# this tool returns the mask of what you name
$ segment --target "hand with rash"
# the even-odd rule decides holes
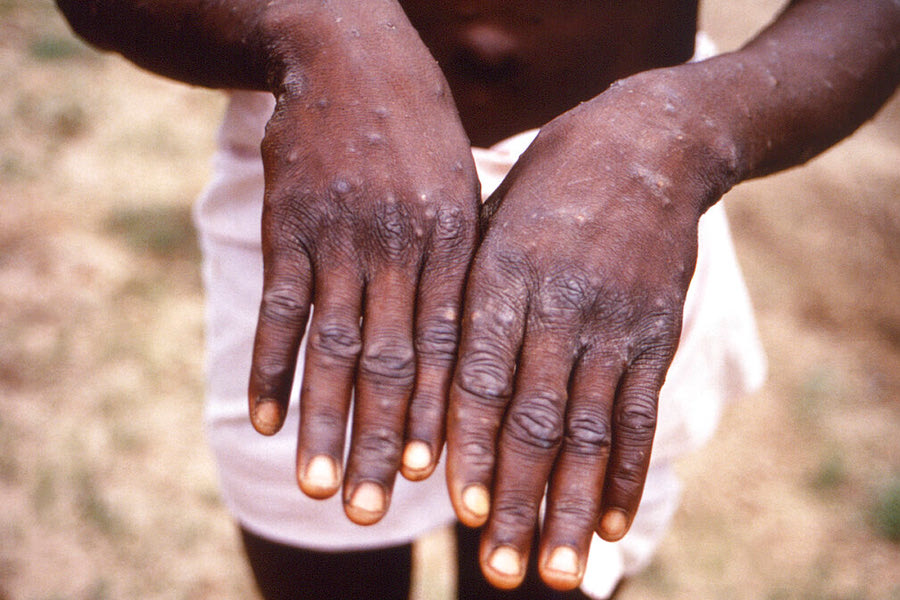
[[[624,536],[637,510],[651,454],[659,392],[678,343],[684,299],[696,262],[698,221],[703,211],[727,189],[730,176],[727,146],[719,157],[715,130],[695,118],[687,100],[667,90],[648,74],[627,81],[547,124],[485,206],[486,231],[470,273],[459,356],[448,421],[448,477],[452,500],[462,521],[471,526],[485,525],[481,556],[485,574],[493,584],[507,589],[521,583],[545,488],[547,502],[538,563],[545,582],[566,590],[580,583],[593,531],[612,542]]]
[[[309,322],[300,409],[297,473],[300,487],[309,496],[325,499],[342,488],[347,517],[360,524],[373,524],[387,512],[396,472],[418,480],[432,473],[443,446],[445,406],[458,340],[458,325],[465,275],[475,247],[479,188],[470,150],[443,75],[400,12],[387,21],[360,18],[357,25],[346,12],[335,29],[343,42],[327,45],[285,78],[262,145],[266,184],[262,227],[264,282],[249,388],[251,419],[260,433],[273,434],[281,427],[288,405],[300,343]],[[347,464],[343,464],[345,432],[353,396],[352,438]],[[389,49],[368,41],[383,38]]]

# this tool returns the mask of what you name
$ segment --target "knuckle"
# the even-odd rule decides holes
[[[655,431],[657,419],[657,406],[656,397],[645,393],[642,398],[630,400],[621,410],[616,425],[617,435],[621,435],[626,442],[633,443],[649,443],[652,439]]]
[[[529,494],[515,490],[507,490],[506,492],[496,497],[494,501],[494,514],[492,518],[499,526],[498,530],[509,529],[521,530],[526,527],[530,528],[537,518],[537,508],[535,499]]]
[[[648,351],[651,355],[658,354],[665,355],[672,351],[680,333],[682,321],[680,312],[672,311],[655,312],[644,319],[639,337],[647,341],[650,347]]]
[[[451,242],[460,239],[460,233],[465,229],[465,221],[461,210],[455,206],[448,208],[442,208],[437,212],[434,225],[434,235],[439,240]]]
[[[612,442],[612,433],[608,419],[588,414],[574,414],[569,418],[565,439],[567,450],[581,455],[602,456],[608,455]]]
[[[402,440],[398,432],[386,427],[382,427],[362,432],[354,442],[354,450],[362,461],[372,462],[381,461],[387,458],[393,459],[400,456],[402,449]]]
[[[379,340],[367,345],[360,359],[360,372],[363,376],[407,385],[411,385],[415,375],[415,355],[410,343],[399,340]]]
[[[486,404],[494,406],[505,404],[511,395],[511,382],[503,366],[505,362],[496,352],[492,352],[485,349],[471,353],[463,357],[456,378],[456,383],[461,390]]]
[[[455,317],[456,311],[448,308],[444,313],[425,318],[421,324],[419,333],[416,340],[416,350],[422,358],[428,360],[439,360],[445,363],[452,362],[459,338],[459,326]]]
[[[260,309],[261,318],[265,323],[278,325],[288,328],[295,328],[304,325],[309,313],[309,306],[300,300],[297,286],[289,283],[275,283],[267,286],[263,293]]]
[[[514,439],[528,447],[546,450],[558,447],[562,440],[563,434],[563,416],[561,411],[558,407],[564,404],[564,399],[559,394],[551,393],[547,393],[521,401],[516,402],[510,411],[506,428],[506,433]]]
[[[319,434],[325,434],[333,432],[344,432],[346,422],[344,414],[336,407],[331,405],[320,405],[315,406],[315,410],[308,411],[304,416],[304,429]]]
[[[309,189],[295,184],[285,185],[270,183],[266,188],[262,220],[263,231],[272,241],[284,243],[292,239],[292,235],[299,232],[308,233],[310,229],[319,219],[319,215],[312,207],[318,204],[315,200],[315,194]]]
[[[389,259],[396,260],[402,260],[409,252],[415,233],[411,223],[409,211],[404,205],[396,201],[386,201],[376,205],[372,230],[377,251]]]
[[[471,239],[475,229],[474,225],[475,221],[474,215],[467,214],[460,207],[444,207],[437,211],[433,227],[434,240],[440,245],[444,246],[449,245],[455,247]]]
[[[466,463],[468,467],[481,472],[489,472],[493,469],[494,463],[495,449],[494,445],[491,441],[479,438],[474,438],[463,441],[459,444],[459,451],[461,455],[466,457]]]
[[[417,391],[410,404],[409,413],[409,419],[411,424],[415,422],[422,423],[430,423],[442,421],[445,409],[445,404],[440,396],[436,393]]]
[[[260,395],[273,396],[278,396],[282,386],[280,383],[289,378],[292,379],[295,365],[292,361],[279,360],[272,357],[264,356],[262,357],[257,357],[252,366],[252,372],[254,377],[257,381],[257,385],[261,385],[264,389],[260,390]]]
[[[579,268],[573,265],[567,265],[558,272],[544,278],[537,299],[538,310],[540,315],[550,318],[569,318],[573,315],[581,315],[594,303],[596,298],[595,287],[588,276]]]
[[[636,324],[640,323],[639,309],[633,295],[614,286],[607,284],[600,289],[588,309],[588,314],[592,323],[599,328],[609,331],[609,335],[631,341],[635,338],[634,329]]]
[[[636,454],[621,461],[617,466],[613,474],[610,484],[617,493],[624,496],[635,494],[642,486],[644,481],[646,469],[645,462],[640,454]]]
[[[583,498],[571,495],[554,498],[552,508],[555,519],[560,520],[572,525],[578,525],[591,524],[595,522],[598,516],[597,511],[594,507],[591,501],[587,499],[588,495],[586,493]]]
[[[506,283],[531,281],[534,277],[535,267],[532,263],[532,257],[525,252],[509,245],[508,243],[491,236],[482,244],[482,248],[486,248],[487,253],[482,255],[479,262],[483,273],[493,273],[496,281]]]
[[[361,336],[358,327],[351,323],[345,323],[334,319],[321,324],[310,334],[308,342],[309,349],[315,353],[342,363],[355,362],[361,350]]]

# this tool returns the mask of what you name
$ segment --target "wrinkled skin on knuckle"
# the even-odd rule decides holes
[[[505,434],[518,442],[527,449],[535,449],[544,451],[558,448],[563,438],[563,416],[560,408],[561,404],[560,399],[551,394],[547,394],[543,397],[533,397],[517,400],[510,409],[504,428]]]
[[[569,324],[582,322],[587,311],[595,304],[597,292],[595,286],[581,268],[568,264],[556,268],[554,274],[544,277],[539,289],[533,298],[535,318],[540,322],[546,324]]]
[[[314,233],[321,222],[329,220],[329,215],[323,213],[322,208],[315,200],[314,193],[307,191],[302,192],[290,189],[267,190],[262,217],[262,231],[264,248],[270,255],[276,253],[286,254],[302,249],[308,251],[315,237]]]
[[[556,540],[557,544],[562,544],[568,542],[573,545],[577,545],[579,532],[574,530],[574,526],[592,525],[597,519],[596,511],[585,493],[580,495],[569,495],[559,498],[553,498],[553,518],[558,524],[562,524],[566,529],[572,528],[570,539]],[[557,531],[564,530],[563,528],[557,527]]]
[[[380,383],[400,385],[406,387],[411,386],[415,375],[415,355],[411,345],[399,339],[389,340],[379,340],[367,345],[360,359],[359,364],[360,375]]]
[[[472,350],[460,357],[460,365],[455,380],[456,385],[463,391],[477,400],[490,406],[505,405],[511,394],[511,385],[503,366],[506,362],[495,349],[485,346]]]
[[[340,321],[334,319],[320,324],[310,333],[307,347],[318,355],[342,364],[355,364],[362,348],[361,337],[359,329],[352,320],[348,322]]]
[[[473,277],[482,279],[484,284],[482,291],[495,297],[503,290],[507,288],[519,289],[523,287],[532,285],[536,279],[535,274],[537,270],[527,249],[522,248],[522,240],[514,237],[507,236],[501,231],[502,227],[492,227],[481,243],[473,265]]]
[[[643,390],[639,398],[631,398],[627,405],[622,407],[616,420],[616,428],[615,433],[618,443],[626,445],[647,446],[651,443],[655,432],[657,421],[657,392],[653,390]]]
[[[459,326],[455,316],[457,310],[448,308],[441,314],[431,316],[421,320],[415,342],[417,358],[422,363],[448,367],[454,362],[456,349],[459,339]]]
[[[652,312],[644,318],[638,327],[635,335],[641,346],[640,361],[649,367],[664,368],[674,354],[679,341],[682,325],[682,314],[680,304],[662,311]]]
[[[629,456],[618,464],[617,468],[610,478],[608,475],[606,484],[607,488],[606,492],[615,494],[620,498],[634,497],[639,494],[642,489],[646,475],[646,461],[642,459],[641,454],[629,455]]]
[[[393,458],[399,457],[402,451],[402,438],[394,429],[387,427],[366,428],[366,429],[358,434],[353,442],[353,450],[356,454],[358,462],[364,464],[378,465],[388,457]]]
[[[267,356],[257,356],[252,366],[252,375],[257,385],[262,385],[263,389],[258,390],[257,395],[261,397],[275,397],[279,395],[281,383],[293,377],[294,365],[289,361],[285,361],[277,360]]]
[[[506,490],[504,494],[495,497],[493,501],[491,520],[496,541],[500,544],[513,540],[514,533],[521,533],[524,529],[530,532],[537,517],[536,499],[529,493],[517,490]],[[529,535],[528,542],[532,541]]]
[[[458,445],[460,454],[465,457],[467,468],[476,472],[489,473],[493,468],[494,464],[495,448],[493,442],[480,438],[463,437]]]
[[[654,294],[643,290],[627,291],[613,287],[608,287],[598,291],[597,298],[587,314],[581,337],[583,346],[593,349],[604,349],[618,359],[623,366],[635,363],[659,371],[663,376],[677,347],[681,326],[681,306],[671,307]]]
[[[442,397],[438,395],[430,393],[423,393],[417,390],[415,400],[411,407],[410,414],[420,423],[442,423],[445,412],[445,405]],[[415,435],[415,431],[409,431],[409,435]]]
[[[474,212],[470,213],[457,206],[442,206],[435,215],[432,232],[432,240],[434,244],[442,248],[471,250],[474,245],[475,217]]]
[[[304,426],[311,431],[318,432],[328,432],[343,431],[345,424],[345,416],[337,407],[329,405],[319,405],[314,412],[311,412],[304,416],[305,421]]]
[[[375,205],[372,224],[370,230],[372,250],[376,263],[385,260],[390,262],[403,263],[408,261],[414,247],[418,245],[415,236],[414,227],[411,221],[412,217],[408,208],[400,202],[395,200],[379,202]]]
[[[304,326],[309,313],[309,307],[297,299],[301,294],[299,287],[295,283],[282,281],[275,281],[265,287],[260,306],[260,319],[264,324],[283,330],[292,331],[297,328]]]
[[[569,416],[565,434],[565,443],[566,451],[583,456],[604,457],[608,456],[612,443],[612,429],[608,418],[585,411],[580,411]]]

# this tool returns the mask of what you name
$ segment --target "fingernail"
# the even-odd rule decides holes
[[[254,425],[260,433],[271,435],[277,432],[281,425],[282,419],[282,414],[280,406],[274,399],[262,398],[256,401],[254,409]]]
[[[318,455],[311,459],[306,468],[304,476],[304,483],[308,486],[322,490],[334,490],[338,485],[338,469],[336,463],[330,456],[324,455]]]
[[[488,561],[489,566],[495,571],[500,574],[509,577],[517,577],[521,575],[522,569],[522,562],[521,555],[514,549],[508,546],[500,546],[493,551]]]
[[[412,441],[406,445],[403,456],[403,465],[407,468],[414,471],[421,471],[426,469],[431,466],[432,458],[431,448],[425,442],[419,441]]]
[[[373,482],[362,482],[355,489],[349,502],[350,507],[357,510],[380,516],[385,507],[385,496],[383,488],[380,485]]]
[[[474,484],[465,488],[462,495],[462,501],[465,509],[477,518],[483,518],[487,517],[490,507],[490,497],[486,488],[480,484]]]
[[[579,566],[577,554],[574,549],[567,546],[559,546],[552,551],[546,563],[546,569],[570,576],[577,576],[579,571]]]
[[[601,530],[605,534],[604,537],[607,541],[616,541],[622,538],[627,531],[627,527],[628,523],[626,514],[620,510],[615,509],[607,511],[603,516],[600,525]]]

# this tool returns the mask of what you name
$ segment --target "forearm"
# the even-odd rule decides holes
[[[734,182],[767,174],[802,163],[848,135],[873,115],[892,94],[900,81],[900,4],[895,0],[809,0],[794,2],[771,26],[740,50],[695,66],[707,79],[710,114],[721,121],[733,145]]]
[[[116,51],[139,66],[165,76],[192,84],[218,88],[233,88],[275,91],[286,79],[303,76],[302,71],[326,46],[338,52],[356,40],[356,46],[392,52],[397,44],[417,51],[418,38],[395,0],[380,0],[363,3],[347,0],[324,3],[293,0],[177,0],[151,2],[133,0],[57,0],[58,5],[77,34],[101,49]]]

